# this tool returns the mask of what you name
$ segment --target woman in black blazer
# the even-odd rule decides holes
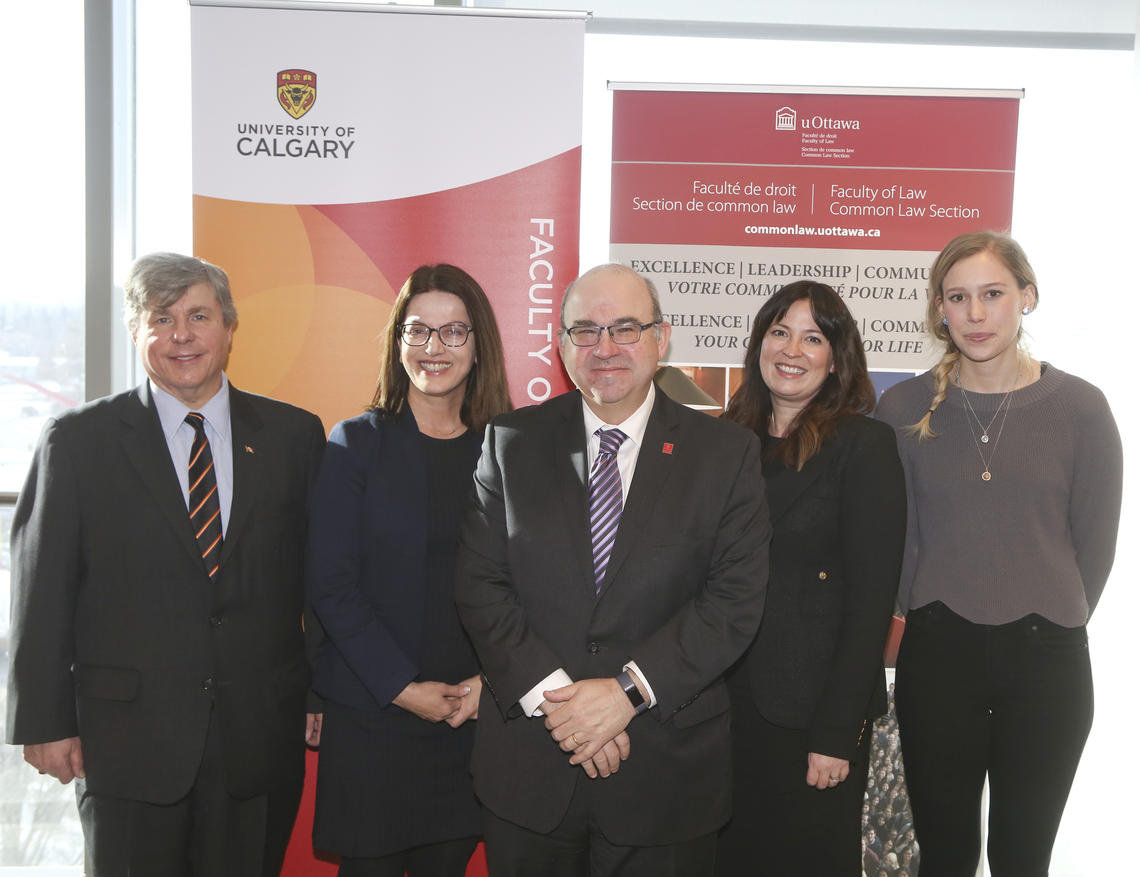
[[[453,571],[458,527],[467,504],[484,426],[495,415],[510,408],[501,343],[490,304],[475,280],[458,268],[443,264],[418,268],[403,286],[389,316],[377,390],[367,412],[334,427],[318,476],[310,527],[310,600],[327,636],[315,664],[313,687],[325,700],[317,789],[314,846],[341,854],[341,876],[462,875],[480,832],[480,817],[468,769],[481,686],[475,655],[459,623],[453,600]]]
[[[763,470],[773,528],[765,614],[755,641],[728,677],[733,702],[734,814],[718,845],[717,875],[859,875],[861,871],[861,813],[873,720],[887,709],[882,655],[899,577],[906,518],[905,485],[892,430],[867,417],[875,402],[859,332],[849,311],[831,286],[800,280],[778,291],[757,314],[747,350],[741,386],[729,402],[725,416],[758,432],[765,447]]]

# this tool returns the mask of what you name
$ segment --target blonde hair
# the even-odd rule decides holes
[[[907,433],[923,440],[937,437],[930,424],[933,413],[946,398],[952,374],[959,368],[961,356],[942,317],[939,307],[943,296],[943,283],[950,269],[961,260],[983,252],[993,253],[1014,276],[1019,289],[1034,288],[1034,307],[1037,300],[1037,283],[1035,274],[1024,252],[1018,243],[1007,235],[989,231],[978,231],[957,236],[946,245],[935,259],[931,271],[926,319],[927,330],[944,349],[942,357],[932,371],[935,388],[928,410],[918,422],[905,427]],[[1019,327],[1018,338],[1020,343],[1021,331]]]

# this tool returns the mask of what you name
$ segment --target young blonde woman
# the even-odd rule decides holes
[[[1038,306],[1037,280],[1021,248],[1007,236],[980,231],[955,238],[941,251],[932,268],[927,323],[944,354],[934,370],[889,389],[880,402],[877,416],[896,427],[909,490],[908,538],[898,600],[908,619],[898,659],[896,699],[904,764],[919,845],[921,876],[974,875],[980,854],[981,794],[987,776],[990,788],[988,855],[993,877],[1046,875],[1058,826],[1092,720],[1093,694],[1085,625],[1102,592],[1114,557],[1120,506],[1122,469],[1120,437],[1104,396],[1093,385],[1033,358],[1020,346],[1023,320]]]

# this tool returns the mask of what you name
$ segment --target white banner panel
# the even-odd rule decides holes
[[[386,200],[453,188],[504,174],[581,146],[581,112],[583,21],[479,16],[216,7],[193,8],[194,191],[199,195],[261,203],[322,204]],[[309,73],[314,101],[297,119],[278,104],[279,72]]]

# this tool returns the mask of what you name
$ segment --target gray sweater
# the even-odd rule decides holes
[[[977,442],[982,432],[963,401],[963,391],[954,385],[931,419],[937,438],[920,441],[900,429],[919,420],[928,409],[934,386],[931,372],[895,385],[883,395],[875,416],[895,427],[908,490],[908,532],[898,599],[903,611],[939,600],[960,616],[978,624],[1003,624],[1035,612],[1064,627],[1084,625],[1101,595],[1114,559],[1122,491],[1122,449],[1118,430],[1103,394],[1090,383],[1045,365],[1040,380],[1013,393],[999,441],[1000,413],[990,429],[988,445]],[[1006,395],[969,393],[970,402],[982,424],[988,424]],[[992,479],[983,482],[979,446],[988,464]]]

